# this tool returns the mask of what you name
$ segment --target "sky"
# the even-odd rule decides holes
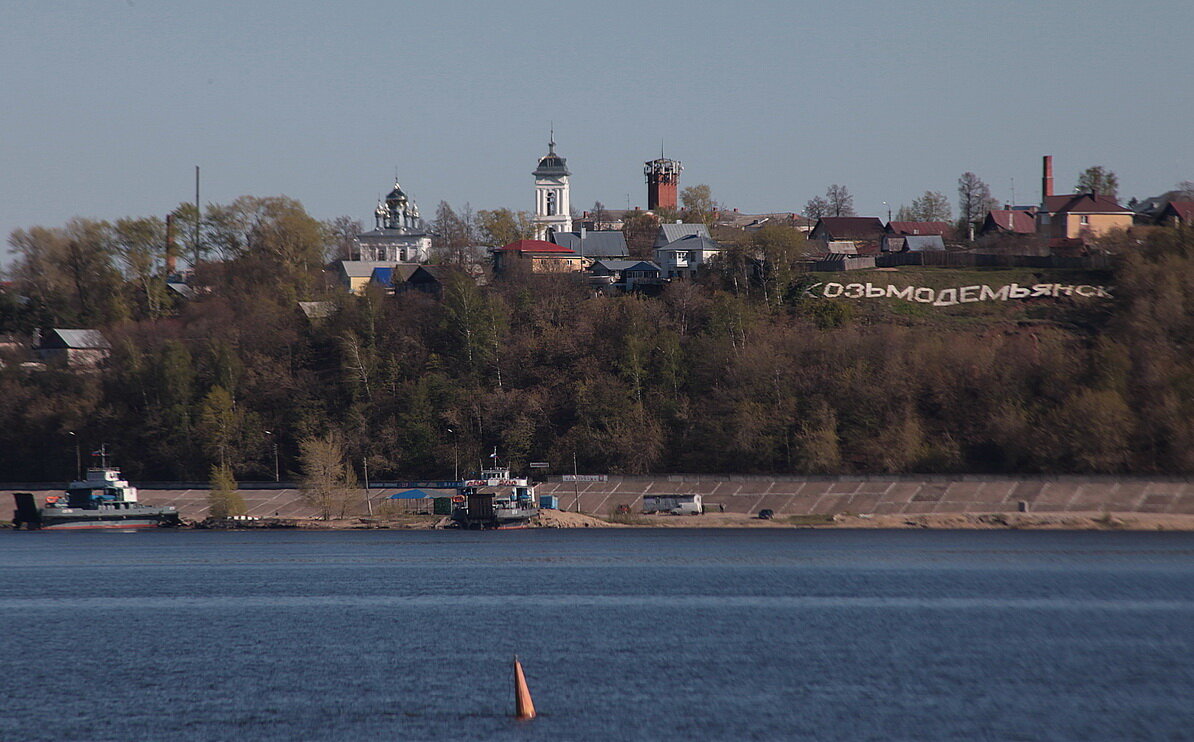
[[[371,226],[372,210],[396,177],[429,219],[441,200],[460,207],[533,209],[533,169],[546,148],[550,126],[572,173],[572,204],[580,212],[599,200],[611,209],[647,205],[641,165],[663,150],[685,164],[680,187],[708,183],[717,202],[744,212],[796,211],[834,182],[850,188],[859,214],[883,217],[927,190],[944,192],[956,206],[956,180],[963,171],[977,172],[1000,202],[1039,202],[1041,155],[1052,154],[1058,192],[1070,189],[1084,168],[1099,164],[1119,174],[1121,200],[1159,194],[1194,176],[1194,42],[1194,4],[1187,0],[1054,2],[945,0],[870,2],[750,1],[464,2],[320,1],[0,0],[0,234],[36,225],[59,226],[75,215],[101,219],[159,215],[194,197],[194,166],[202,167],[202,201],[226,203],[241,195],[294,197],[320,220],[347,214]]]

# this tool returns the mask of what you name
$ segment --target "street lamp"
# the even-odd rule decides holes
[[[80,447],[77,435],[75,431],[69,431],[69,434],[72,438],[74,442],[76,465],[76,477],[80,480],[82,479],[81,468],[81,458]]]
[[[279,453],[276,435],[270,430],[262,431],[271,437],[273,447],[274,463],[275,483],[280,482]]]
[[[889,203],[883,200],[882,204],[886,208],[887,214],[887,220],[889,224],[891,221],[891,209]]]
[[[454,460],[454,480],[459,482],[458,446],[458,437],[453,429],[449,427],[446,431],[453,436]]]

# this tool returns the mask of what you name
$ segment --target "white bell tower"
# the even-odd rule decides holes
[[[571,232],[569,171],[565,159],[555,153],[554,128],[549,139],[549,152],[539,160],[538,166],[534,172],[536,204],[534,223],[535,239],[543,240],[547,238],[548,229],[554,232]]]

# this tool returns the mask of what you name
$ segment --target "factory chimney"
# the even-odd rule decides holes
[[[1052,155],[1045,155],[1043,159],[1042,192],[1042,204],[1044,203],[1044,199],[1054,195],[1053,188],[1053,178]]]

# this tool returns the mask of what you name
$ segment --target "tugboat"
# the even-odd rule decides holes
[[[504,529],[525,528],[539,511],[535,496],[535,488],[527,478],[512,477],[509,469],[496,467],[496,452],[494,453],[495,468],[482,470],[479,478],[458,482],[451,519],[461,528],[472,529]],[[482,488],[504,490],[500,492],[483,492]]]
[[[121,478],[119,469],[108,466],[106,448],[101,448],[97,455],[101,457],[101,467],[87,468],[86,479],[69,483],[65,496],[51,495],[45,498],[44,507],[38,509],[33,493],[14,493],[16,508],[13,518],[14,527],[20,529],[23,525],[27,530],[132,529],[179,526],[180,522],[179,514],[173,506],[157,507],[142,505],[137,501],[137,489]]]

